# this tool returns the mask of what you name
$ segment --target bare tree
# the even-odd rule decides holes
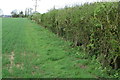
[[[25,11],[25,15],[26,17],[32,14],[32,10],[34,9],[30,8],[26,8]]]

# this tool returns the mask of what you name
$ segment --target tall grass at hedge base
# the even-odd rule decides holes
[[[111,66],[114,69],[119,69],[120,67],[120,25],[119,27],[120,19],[119,10],[118,6],[118,2],[98,2],[90,4],[85,4],[81,6],[77,6],[68,8],[67,7],[63,9],[54,9],[46,13],[42,14],[34,14],[29,18],[35,21],[39,24],[45,26],[43,27],[47,28],[59,36],[62,37],[67,40],[72,41],[74,46],[84,46],[85,50],[89,55],[90,56],[96,55],[98,57],[96,57],[101,63],[103,67]]]

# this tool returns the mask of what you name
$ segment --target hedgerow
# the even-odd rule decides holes
[[[51,10],[48,12],[47,13],[34,15],[30,17],[31,19],[36,21],[39,24],[44,26],[44,27],[49,29],[56,34],[61,37],[67,40],[72,41],[74,46],[84,46],[85,50],[88,54],[90,56],[91,56],[95,55],[97,59],[101,62],[102,66],[105,67],[111,66],[113,69],[117,69],[120,68],[120,25],[119,27],[120,20],[119,11],[120,11],[118,6],[119,2],[95,2],[97,3],[85,4],[81,6],[69,7],[71,8],[66,7],[63,9],[55,9]]]

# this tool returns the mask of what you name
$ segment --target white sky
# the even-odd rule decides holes
[[[101,0],[40,0],[39,2],[38,0],[38,5],[39,5],[37,9],[38,12],[43,13],[47,12],[49,10],[55,6],[57,8],[62,8],[66,5],[70,5],[79,4],[87,2],[99,1]],[[34,6],[33,5],[35,4],[34,0],[0,0],[0,9],[2,9],[4,14],[10,15],[8,14],[12,13],[10,12],[16,9],[19,10],[25,11],[26,8],[33,8],[34,10]]]

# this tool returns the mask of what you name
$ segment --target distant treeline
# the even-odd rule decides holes
[[[120,20],[120,13],[119,2],[95,2],[97,3],[85,4],[81,6],[69,7],[71,8],[66,7],[63,9],[53,9],[48,12],[49,13],[39,14],[34,14],[28,18],[32,19],[30,20],[33,20],[44,27],[49,29],[56,34],[61,37],[65,39],[73,42],[73,46],[84,46],[85,50],[88,54],[90,56],[96,56],[96,60],[97,58],[101,63],[103,67],[110,67],[110,66],[114,69],[119,69],[120,67],[120,24],[119,26]]]
[[[23,11],[20,11],[16,9],[11,12],[12,16],[13,17],[17,18],[22,17],[28,17],[28,16],[33,14],[34,13],[38,13],[36,12],[32,12],[33,9],[31,8],[26,8],[25,10],[25,14]]]

